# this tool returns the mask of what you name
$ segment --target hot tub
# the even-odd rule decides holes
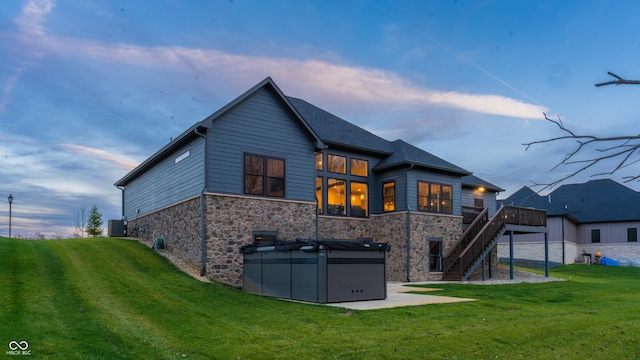
[[[322,303],[328,303],[386,299],[386,252],[390,250],[388,244],[369,241],[335,240],[298,240],[291,242],[278,242],[272,246],[247,245],[241,248],[244,258],[244,291],[251,293],[290,299]]]

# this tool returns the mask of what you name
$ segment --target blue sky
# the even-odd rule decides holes
[[[526,151],[523,143],[562,135],[554,125],[543,120],[542,112],[558,116],[576,132],[618,136],[637,132],[639,86],[595,87],[595,83],[610,80],[607,70],[629,79],[640,79],[640,4],[636,1],[303,1],[179,1],[15,0],[0,6],[0,196],[14,195],[12,234],[72,234],[74,226],[73,211],[96,204],[106,220],[120,217],[121,192],[112,184],[174,137],[270,75],[287,95],[302,98],[389,140],[403,139],[451,162],[507,190],[501,198],[532,182],[548,182],[568,174],[570,167],[550,171],[572,148],[571,142],[537,146]],[[8,202],[0,206],[0,235],[8,235]],[[617,180],[639,170],[631,167],[611,177]],[[592,179],[586,173],[571,180],[580,183]],[[626,184],[639,191],[638,182]]]

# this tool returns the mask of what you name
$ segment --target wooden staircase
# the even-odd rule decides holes
[[[466,281],[472,273],[492,250],[509,225],[546,227],[546,211],[502,205],[492,218],[488,219],[488,209],[483,209],[465,230],[455,245],[448,250],[443,259],[443,280],[452,281]]]

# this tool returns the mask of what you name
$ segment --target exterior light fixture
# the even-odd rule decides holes
[[[11,238],[12,212],[12,203],[14,198],[10,192],[10,195],[8,196],[9,208],[9,237]]]

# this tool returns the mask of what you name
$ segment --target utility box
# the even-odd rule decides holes
[[[126,237],[127,235],[127,221],[125,220],[109,220],[108,223],[108,236],[111,237]]]
[[[293,242],[279,242],[272,246],[247,245],[241,248],[244,258],[244,291],[269,296],[321,303],[328,303],[385,299],[387,294],[386,289],[386,253],[389,249],[388,244],[369,241],[331,240],[297,240]]]

